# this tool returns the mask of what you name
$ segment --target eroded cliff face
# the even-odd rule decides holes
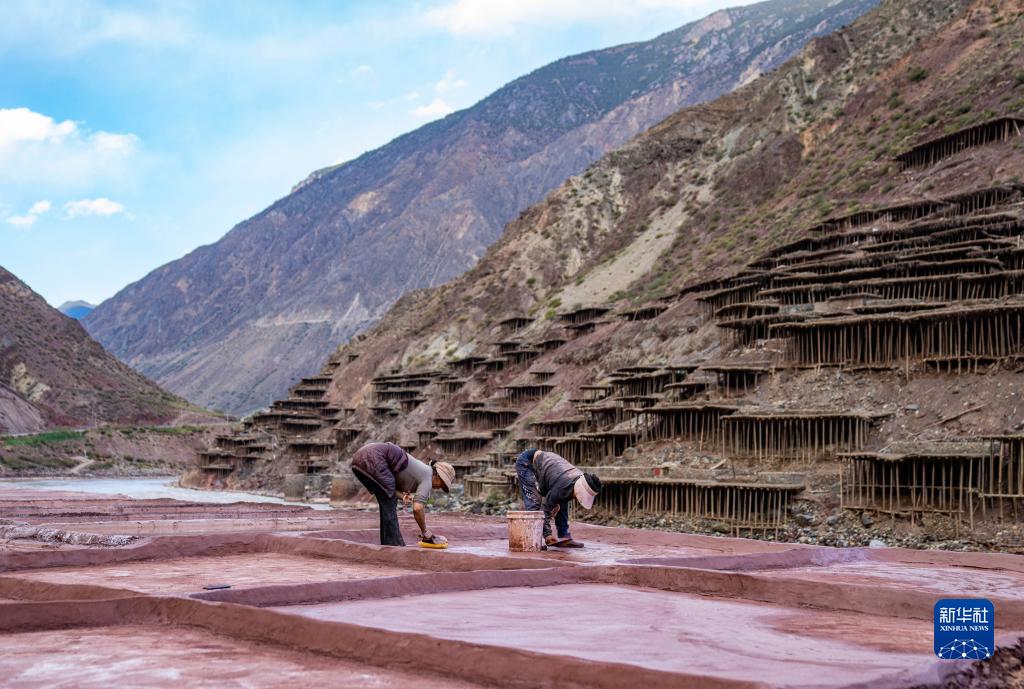
[[[39,410],[30,403],[6,387],[0,387],[0,430],[9,433],[31,433],[41,430],[46,427],[46,422]]]
[[[12,274],[0,267],[0,433],[28,433],[55,426],[72,426],[108,422],[133,423],[162,423],[174,419],[188,410],[187,402],[168,393],[106,352],[76,321],[58,312]]]
[[[237,412],[263,407],[304,372],[315,369],[337,344],[376,322],[403,293],[449,280],[475,264],[511,219],[593,161],[685,105],[712,99],[780,64],[810,39],[849,23],[875,4],[875,0],[777,0],[722,12],[654,39],[566,58],[511,83],[473,107],[423,127],[349,163],[318,171],[265,211],[233,228],[223,239],[159,269],[98,307],[84,322],[93,335],[130,365],[192,401]]]

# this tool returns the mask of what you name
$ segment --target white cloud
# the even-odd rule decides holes
[[[24,215],[22,216],[11,216],[7,218],[7,223],[8,223],[14,226],[23,227],[28,227],[34,224],[38,217],[34,215]]]
[[[452,89],[464,88],[467,84],[466,80],[458,79],[457,80],[454,69],[448,69],[443,76],[435,85],[435,91],[438,93],[444,93]]]
[[[40,200],[33,204],[28,211],[29,215],[33,215],[37,216],[47,212],[51,209],[51,203],[47,200]]]
[[[418,99],[420,97],[420,93],[414,90],[406,93],[403,97],[405,101],[410,101]]]
[[[39,216],[49,211],[51,207],[51,203],[47,200],[40,200],[33,204],[25,215],[19,215],[9,216],[6,221],[9,224],[18,227],[30,227],[35,223]]]
[[[431,103],[412,109],[409,113],[415,117],[425,119],[437,119],[454,112],[454,108],[446,102],[441,97],[436,97]]]
[[[64,205],[65,215],[66,219],[71,219],[84,216],[102,216],[107,217],[118,214],[125,213],[125,207],[123,204],[101,197],[94,199],[85,199],[69,202]]]
[[[622,17],[629,17],[654,10],[711,10],[714,4],[708,0],[454,0],[425,13],[428,23],[456,35],[487,35],[512,33],[517,26],[525,24],[540,25],[575,23],[594,23]]]
[[[106,3],[89,0],[52,0],[48,2],[20,3],[8,3],[4,8],[4,22],[0,22],[0,45],[7,47],[29,47],[57,55],[68,55],[83,51],[97,45],[112,43],[135,45],[151,49],[188,43],[193,32],[189,24],[192,12],[186,3],[153,3],[141,10],[115,8]]]
[[[102,151],[110,151],[127,154],[135,151],[139,141],[138,137],[133,134],[112,134],[107,132],[99,131],[91,136],[90,140],[97,150]]]
[[[372,67],[366,64],[361,64],[351,70],[350,75],[357,78],[366,77],[372,75],[374,71]]]
[[[131,179],[129,163],[136,163],[136,155],[140,146],[139,137],[129,133],[112,133],[104,131],[90,131],[83,123],[70,120],[57,121],[53,117],[22,107],[8,109],[0,108],[0,185],[70,191],[83,190],[108,181]]]
[[[50,117],[22,107],[10,109],[0,109],[0,148],[14,145],[24,142],[36,142],[40,141],[59,142],[76,132],[78,126],[72,121],[68,120],[58,123]]]

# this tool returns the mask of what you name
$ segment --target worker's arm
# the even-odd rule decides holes
[[[561,504],[573,496],[573,483],[570,481],[563,481],[552,488],[547,494],[543,496],[542,505],[546,521],[554,518],[559,512],[561,508]]]
[[[417,500],[413,502],[413,516],[420,530],[421,535],[426,536],[431,536],[427,530],[425,520],[425,507],[423,503]]]
[[[541,506],[544,513],[545,522],[548,523],[556,516],[560,508],[560,503],[554,499],[552,493],[549,493],[543,497]]]

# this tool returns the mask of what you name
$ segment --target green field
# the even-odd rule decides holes
[[[81,432],[66,430],[55,430],[32,435],[18,436],[8,436],[2,437],[3,444],[9,447],[26,446],[35,446],[54,443],[57,443],[80,439],[85,435]]]

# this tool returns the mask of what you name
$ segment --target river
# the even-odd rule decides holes
[[[220,491],[191,489],[178,486],[174,477],[162,477],[160,478],[65,478],[43,479],[0,479],[0,488],[16,488],[20,487],[62,491],[81,492],[108,495],[122,495],[138,499],[168,498],[186,501],[206,503],[253,502],[302,505],[321,510],[331,509],[329,505],[320,503],[315,504],[291,502],[276,497],[236,491]]]

